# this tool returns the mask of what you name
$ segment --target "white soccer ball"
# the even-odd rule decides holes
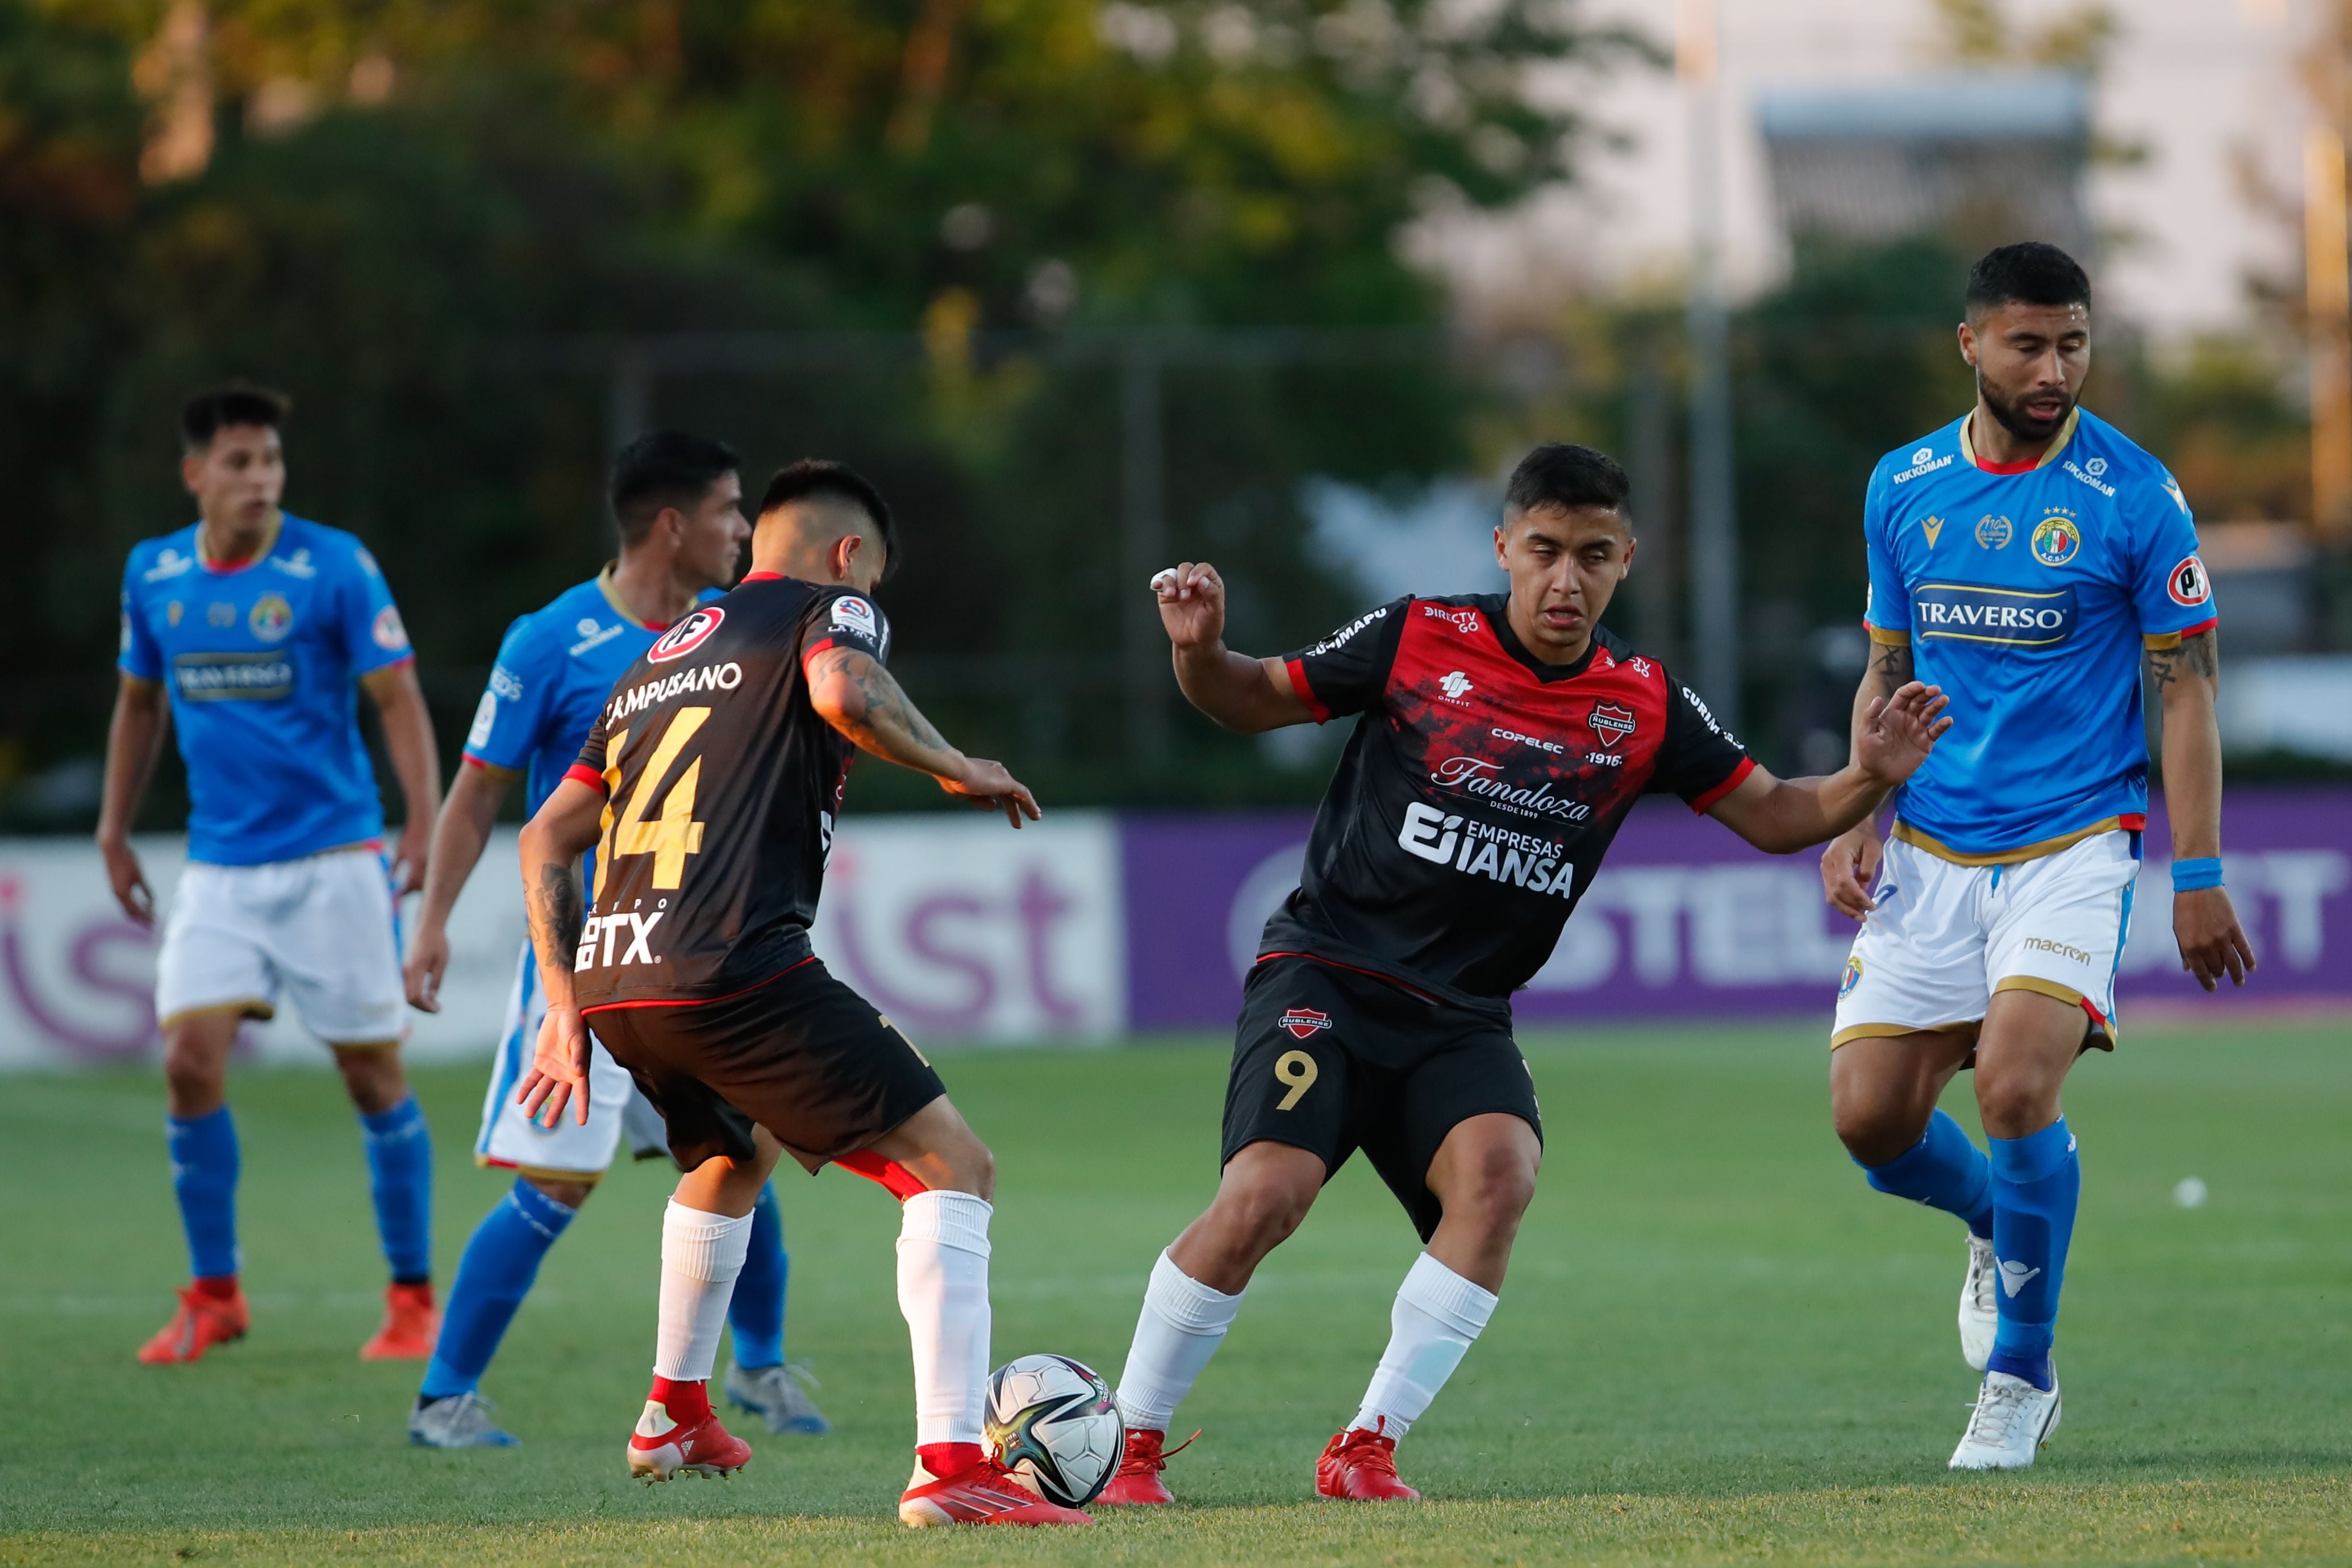
[[[1076,1509],[1092,1500],[1115,1475],[1123,1456],[1124,1427],[1115,1399],[1104,1380],[1083,1363],[1056,1354],[1034,1354],[1016,1359],[991,1375],[985,1439],[990,1453],[1049,1501]]]

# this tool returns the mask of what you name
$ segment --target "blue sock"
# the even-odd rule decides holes
[[[412,1094],[386,1111],[361,1115],[380,1237],[395,1283],[422,1283],[431,1276],[431,1234],[432,1149],[429,1131],[418,1101]]]
[[[2024,1378],[2046,1392],[2053,1385],[2050,1360],[2065,1261],[2079,1196],[2080,1169],[2073,1137],[2063,1117],[2050,1128],[2021,1139],[1990,1139],[1994,1208],[1994,1246],[2000,1273],[1997,1337],[1988,1369]]]
[[[167,1147],[194,1274],[197,1278],[230,1278],[239,1273],[240,1256],[236,1239],[235,1198],[241,1168],[239,1145],[229,1109],[225,1105],[212,1113],[191,1120],[167,1116]]]
[[[779,1365],[782,1363],[786,1293],[789,1275],[789,1258],[783,1247],[779,1208],[772,1186],[763,1188],[754,1207],[747,1258],[734,1286],[729,1310],[735,1362],[748,1370]]]
[[[535,1278],[543,1257],[578,1212],[549,1197],[520,1177],[507,1194],[482,1219],[468,1240],[446,1302],[439,1337],[420,1389],[421,1397],[430,1400],[474,1391]]]
[[[1990,1237],[1994,1227],[1990,1170],[1987,1159],[1955,1120],[1939,1109],[1934,1112],[1919,1142],[1892,1162],[1874,1167],[1864,1167],[1870,1185],[1880,1192],[1911,1200],[1960,1217],[1979,1237]]]

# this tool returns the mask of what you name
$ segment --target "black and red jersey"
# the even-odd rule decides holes
[[[1508,626],[1503,595],[1393,600],[1286,660],[1292,685],[1319,721],[1361,713],[1313,826],[1300,886],[1266,925],[1261,953],[1299,952],[1370,970],[1451,1000],[1494,1005],[1528,983],[1547,960],[1633,803],[1644,793],[1674,792],[1702,813],[1738,785],[1755,765],[1691,691],[1604,629],[1578,663],[1555,667],[1537,661]]]
[[[585,924],[575,960],[575,994],[581,1007],[716,998],[756,984],[806,958],[831,840],[855,747],[810,706],[804,664],[829,647],[854,647],[879,661],[887,658],[889,628],[872,599],[845,587],[753,572],[729,595],[698,606],[660,638],[618,681],[569,775],[607,793]]]

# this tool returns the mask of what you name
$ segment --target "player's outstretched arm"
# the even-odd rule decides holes
[[[810,702],[816,712],[859,748],[884,760],[935,777],[942,790],[983,809],[1000,809],[1015,829],[1043,815],[1030,792],[998,762],[969,757],[950,744],[912,703],[886,668],[872,657],[855,647],[833,647],[817,653],[807,664]]]
[[[1876,876],[1883,848],[1874,809],[1858,823],[1831,840],[1822,854],[1822,869],[1826,900],[1841,912],[1859,921],[1876,905],[1868,889]],[[1914,664],[1911,645],[1906,640],[1892,643],[1872,642],[1871,656],[1853,702],[1851,733],[1857,747],[1865,731],[1875,702],[1882,702],[1913,679]]]
[[[1226,730],[1250,734],[1313,721],[1314,715],[1294,689],[1281,659],[1253,658],[1228,650],[1222,639],[1225,620],[1225,587],[1213,565],[1206,563],[1185,563],[1156,574],[1151,584],[1171,646],[1173,664],[1180,687],[1192,704]]]
[[[2211,628],[2180,639],[2178,647],[2148,650],[2146,658],[2158,692],[2162,718],[2161,750],[2164,787],[2175,862],[2220,858],[2221,763],[2216,706],[2218,692],[2218,634]],[[2238,986],[2257,963],[2226,889],[2218,885],[2175,890],[2174,928],[2183,964],[2208,992],[2215,990],[2224,973]]]
[[[589,1114],[589,1036],[575,1002],[572,974],[585,912],[577,870],[582,856],[596,843],[604,798],[601,792],[574,778],[564,779],[521,831],[520,851],[528,925],[548,1010],[536,1043],[532,1070],[525,1077],[516,1098],[536,1118],[550,1125],[569,1107],[578,1123],[585,1126]]]
[[[425,1013],[438,1013],[437,991],[451,956],[446,923],[458,896],[485,847],[503,796],[519,773],[468,760],[461,763],[435,823],[421,908],[404,965],[404,986],[409,1003]]]
[[[405,818],[395,856],[395,867],[402,869],[401,893],[415,892],[424,887],[439,795],[439,773],[436,744],[429,714],[412,661],[404,660],[361,677],[361,683],[379,709],[387,749],[405,801]]]
[[[1912,774],[1952,721],[1942,713],[1949,701],[1938,689],[1912,680],[1886,699],[1871,700],[1856,734],[1853,762],[1834,774],[1783,781],[1759,766],[1708,812],[1748,842],[1771,853],[1788,853],[1830,839],[1864,822],[1891,791]]]
[[[130,828],[159,757],[168,727],[168,710],[161,684],[124,673],[119,676],[118,694],[110,723],[103,779],[101,811],[97,837],[113,893],[127,917],[143,927],[153,924],[154,900],[136,855],[129,844]]]

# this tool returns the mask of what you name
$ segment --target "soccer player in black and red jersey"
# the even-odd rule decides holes
[[[1939,690],[1913,682],[1872,706],[1848,767],[1832,776],[1781,782],[1756,764],[1685,687],[1598,625],[1634,555],[1623,470],[1581,446],[1545,445],[1513,473],[1494,544],[1508,593],[1391,601],[1288,658],[1250,658],[1223,647],[1224,586],[1208,563],[1184,563],[1154,580],[1180,684],[1191,702],[1227,729],[1246,732],[1361,714],[1313,826],[1300,886],[1269,921],[1245,986],[1223,1119],[1222,1184],[1212,1205],[1158,1260],[1118,1394],[1128,1432],[1126,1458],[1103,1502],[1166,1503],[1163,1443],[1171,1416],[1232,1322],[1256,1265],[1300,1224],[1328,1177],[1360,1147],[1404,1206],[1425,1246],[1394,1300],[1391,1338],[1356,1415],[1323,1450],[1316,1479],[1324,1497],[1417,1498],[1396,1474],[1393,1453],[1489,1321],[1541,1157],[1541,1122],[1529,1073],[1512,1038],[1509,997],[1541,967],[1637,796],[1671,792],[1759,847],[1780,854],[1829,839],[1858,822],[1919,764],[1948,724]]]
[[[751,1456],[710,1411],[707,1386],[733,1281],[745,1258],[754,1204],[782,1152],[814,1173],[831,1162],[878,1180],[903,1201],[897,1282],[914,1351],[917,1466],[898,1508],[905,1523],[1089,1523],[1086,1514],[1043,1501],[985,1454],[982,1443],[991,1326],[988,1285],[993,1158],[949,1101],[938,1075],[907,1038],[813,955],[809,932],[851,762],[858,749],[934,776],[948,794],[1003,813],[1014,827],[1040,815],[1031,794],[999,763],[968,757],[943,740],[884,669],[890,632],[870,593],[897,551],[891,513],[871,485],[840,465],[803,463],[780,472],[764,495],[752,537],[752,569],[732,592],[688,612],[620,679],[573,767],[524,830],[520,847],[530,929],[548,1010],[520,1101],[536,1114],[586,1118],[591,1028],[660,1111],[683,1175],[665,1221],[655,1380],[627,1449],[634,1475],[730,1474]],[[591,846],[598,851],[584,908],[572,868]]]

